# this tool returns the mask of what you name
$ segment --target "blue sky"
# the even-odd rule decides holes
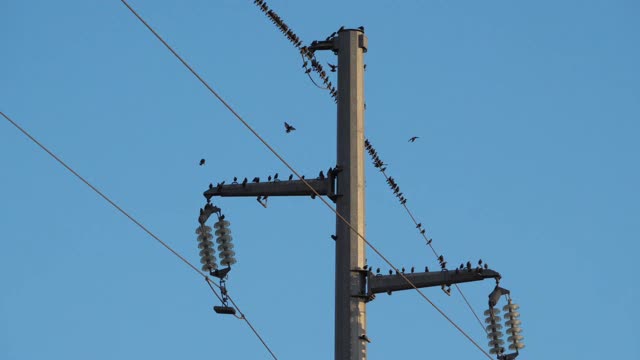
[[[323,39],[341,26],[365,26],[369,42],[366,78],[366,133],[408,198],[408,205],[431,234],[435,248],[453,264],[481,258],[503,275],[502,283],[521,307],[526,347],[519,358],[639,359],[636,260],[640,237],[639,144],[640,96],[639,3],[634,1],[272,1],[268,3],[305,42]],[[107,1],[4,1],[0,3],[0,111],[5,112],[189,260],[198,262],[194,230],[203,192],[210,182],[288,172],[117,0]],[[210,308],[217,303],[202,279],[45,154],[6,121],[0,121],[0,210],[0,359],[53,359],[208,358],[267,359],[269,355],[243,322],[215,314]],[[304,75],[298,53],[250,1],[166,1],[130,0],[132,4],[223,97],[299,171],[311,177],[335,163],[335,104]],[[238,259],[228,283],[231,294],[280,359],[327,359],[333,357],[333,311],[334,217],[319,201],[306,198],[271,198],[267,210],[251,199],[224,199],[218,201],[231,223]],[[484,357],[415,292],[380,296],[368,305],[369,359],[478,358]],[[398,266],[437,267],[437,262],[379,175],[371,165],[367,171],[367,238]],[[485,335],[458,294],[447,297],[438,289],[425,289],[426,294],[486,349]],[[482,313],[493,284],[489,281],[461,286],[475,309]],[[368,251],[368,264],[388,270],[381,260]],[[298,130],[285,135],[282,122],[291,122]],[[333,54],[318,55],[323,62],[336,62]],[[415,135],[421,138],[410,145],[406,139]],[[204,156],[207,166],[196,165]]]

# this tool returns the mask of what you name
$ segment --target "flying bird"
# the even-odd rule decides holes
[[[336,72],[337,68],[337,65],[331,64],[332,63],[328,63],[326,64],[330,67],[330,71],[332,72]]]
[[[204,158],[200,160],[199,165],[202,166],[205,164],[206,160]]]
[[[408,141],[408,142],[412,142],[412,143],[416,141],[419,137],[418,136],[415,136],[411,137]]]
[[[285,129],[286,133],[290,133],[292,131],[296,130],[296,128],[286,122],[284,122]]]

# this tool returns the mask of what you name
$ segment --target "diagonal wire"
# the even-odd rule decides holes
[[[425,241],[427,246],[429,246],[436,258],[441,260],[441,266],[443,261],[443,256],[436,251],[432,243],[432,239],[428,238],[424,230],[420,230],[421,226],[411,210],[406,204],[407,203],[406,199],[399,190],[396,181],[386,174],[387,164],[382,161],[368,139],[367,139],[368,151],[374,162],[374,167],[379,168],[380,173],[385,177],[387,183],[394,184],[397,188],[399,193],[395,194],[399,199],[401,204],[412,221]],[[453,284],[462,297],[471,312],[485,333],[488,333],[485,327],[474,308],[472,306],[461,289],[458,284]]]
[[[301,50],[301,55],[305,61],[303,66],[307,69],[305,72],[316,86],[322,89],[331,89],[331,96],[337,101],[335,90],[330,85],[321,64],[313,59],[312,54],[305,47],[301,47],[302,42],[292,29],[285,23],[279,15],[268,6],[264,0],[254,0],[254,4],[258,7],[297,49]],[[318,73],[327,86],[327,88],[320,87],[312,78],[309,72],[312,70],[306,67],[305,55],[312,61],[312,69]],[[486,332],[485,328],[477,313],[469,302],[458,284],[454,284],[457,290],[463,298],[469,309],[477,320],[481,328]],[[432,239],[428,239],[421,230],[421,234],[432,251],[443,266],[444,259],[434,248],[431,243]],[[415,225],[419,228],[419,223],[411,211],[406,205],[406,199],[401,196],[399,198],[408,215],[410,216]],[[375,162],[377,155],[376,151],[372,148],[374,153],[369,152]],[[390,178],[381,168],[381,172],[388,182]],[[328,39],[337,34],[333,33]],[[382,161],[378,167],[382,167]]]
[[[375,247],[351,224],[312,187],[294,168],[249,125],[206,81],[157,33],[125,0],[120,0],[154,35],[212,94],[269,150],[274,155],[312,191],[324,204],[377,254],[390,266],[397,271],[406,282],[415,290],[463,335],[484,354],[490,359],[493,358],[458,325],[448,316],[403,274]]]
[[[222,302],[222,299],[212,285],[220,288],[220,286],[211,282],[210,278],[162,240],[141,223],[83,177],[56,155],[36,139],[28,132],[3,112],[0,111],[1,115],[21,132],[64,167],[120,212],[177,257],[189,267],[204,278],[207,283],[216,297]],[[273,357],[277,360],[276,356],[272,352],[263,339],[244,315],[240,309],[229,295],[228,297],[231,301],[238,312],[242,314],[242,318],[258,338]]]

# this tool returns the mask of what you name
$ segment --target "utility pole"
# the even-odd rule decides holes
[[[337,52],[338,60],[337,144],[337,167],[342,169],[338,180],[336,206],[337,212],[353,226],[360,235],[365,236],[365,220],[364,103],[364,53],[367,49],[367,38],[362,30],[343,30],[338,33],[333,50]],[[361,296],[365,290],[365,242],[343,220],[336,217],[336,261],[335,276],[336,280],[335,301],[335,359],[365,360],[368,340],[366,336],[366,297]]]
[[[314,41],[309,47],[309,51],[332,50],[338,57],[337,134],[337,158],[336,167],[317,179],[264,182],[249,182],[245,179],[242,183],[218,184],[203,193],[209,202],[212,196],[231,197],[256,197],[289,196],[326,196],[336,203],[336,220],[335,317],[335,360],[366,360],[368,339],[366,332],[366,303],[374,299],[376,294],[424,287],[447,286],[458,283],[483,280],[489,278],[500,278],[500,274],[490,269],[443,270],[434,272],[420,272],[403,275],[375,275],[365,268],[365,242],[358,234],[365,236],[364,88],[364,54],[367,50],[367,38],[362,29],[340,29],[336,36],[324,41]],[[222,271],[229,271],[224,269],[211,273],[218,277]],[[340,217],[344,218],[357,232],[353,230]]]

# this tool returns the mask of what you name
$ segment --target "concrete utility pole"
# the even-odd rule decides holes
[[[365,216],[364,109],[364,54],[367,50],[367,38],[361,30],[344,30],[339,32],[334,44],[334,49],[338,56],[337,150],[337,166],[342,169],[337,184],[337,193],[341,195],[336,198],[337,212],[349,222],[361,235],[365,236]],[[368,340],[366,336],[366,297],[361,296],[365,290],[366,280],[362,275],[365,264],[365,242],[339,218],[336,218],[336,263],[335,274],[336,278],[335,307],[335,359],[365,360]]]
[[[367,50],[367,38],[361,29],[341,29],[335,37],[322,41],[315,41],[308,47],[310,51],[331,50],[338,55],[337,134],[337,166],[324,176],[314,179],[248,183],[245,178],[245,182],[214,186],[203,193],[208,201],[214,196],[233,197],[276,196],[326,196],[336,203],[337,212],[363,236],[365,232],[364,91],[364,54]],[[376,275],[365,269],[365,242],[342,219],[336,218],[335,356],[335,360],[366,360],[368,339],[366,332],[366,303],[374,299],[376,294],[426,287],[447,286],[458,283],[483,280],[489,278],[500,278],[500,274],[490,269],[461,269],[411,273],[403,276],[399,274]]]

